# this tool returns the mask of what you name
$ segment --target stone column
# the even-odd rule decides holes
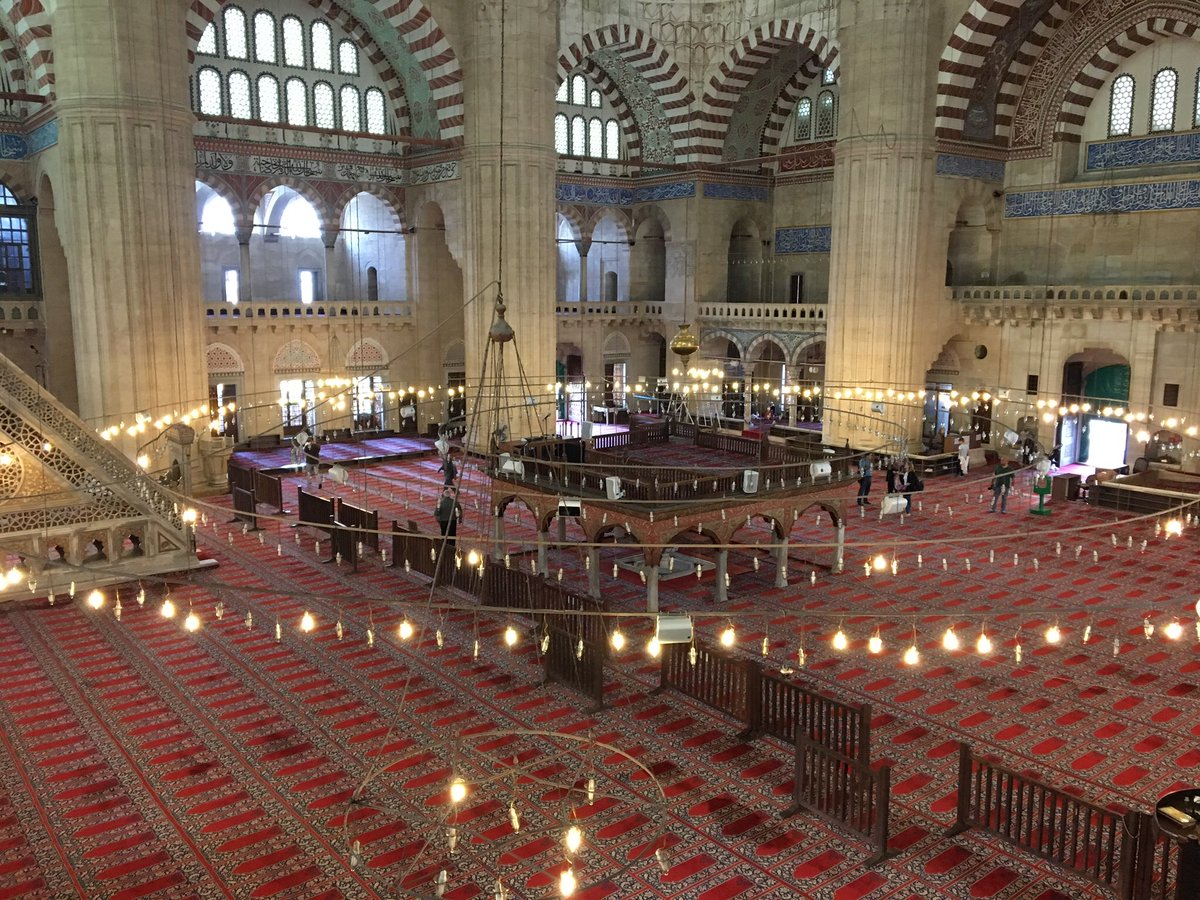
[[[592,242],[585,240],[574,242],[579,254],[579,286],[578,297],[580,314],[584,314],[584,308],[588,300],[588,279],[587,263],[588,255]]]
[[[589,595],[598,599],[601,595],[599,576],[600,555],[598,547],[589,547],[587,551],[588,565],[588,573]]]
[[[57,211],[66,224],[63,234],[67,254],[80,414],[95,423],[130,417],[136,412],[180,412],[207,399],[192,138],[195,119],[190,110],[184,0],[60,0],[54,18],[59,171],[53,173]]]
[[[537,535],[537,573],[544,576],[548,574],[547,545],[550,538],[546,532],[539,531]]]
[[[659,610],[659,600],[658,596],[659,580],[659,570],[657,564],[653,565],[647,565],[644,570],[646,572],[647,592],[647,612],[657,613]]]
[[[323,295],[320,299],[327,301],[334,301],[334,293],[333,289],[336,284],[334,269],[336,262],[335,249],[339,231],[330,229],[323,231],[322,238],[324,245]]]
[[[238,295],[239,303],[244,303],[252,300],[252,271],[250,251],[250,242],[253,232],[253,226],[239,226],[236,231],[236,236],[239,246],[239,264]]]
[[[776,561],[776,570],[774,586],[778,588],[782,588],[787,586],[787,566],[789,542],[786,534],[775,547]]]
[[[844,521],[839,521],[837,528],[835,559],[833,571],[836,575],[844,572],[844,550],[845,528]]]
[[[936,0],[858,0],[840,5],[840,60],[839,137],[835,153],[826,384],[913,390],[923,386],[926,370],[957,325],[943,286],[945,245],[936,246],[942,232],[936,225],[933,204],[936,146],[933,133],[937,40]],[[869,401],[828,401],[859,416],[826,415],[825,443],[870,445],[874,440]],[[907,424],[908,438],[919,438],[919,424]]]
[[[493,518],[493,532],[494,554],[495,558],[499,560],[503,559],[504,555],[505,533],[503,512],[498,512]]]
[[[465,141],[462,162],[464,293],[464,330],[468,381],[481,378],[486,339],[493,317],[498,281],[508,308],[506,317],[515,332],[515,343],[504,344],[505,387],[482,383],[484,415],[476,440],[485,441],[498,424],[508,425],[511,438],[540,433],[542,417],[553,414],[553,399],[543,385],[555,382],[556,318],[555,182],[557,166],[553,137],[555,66],[558,49],[558,3],[553,0],[509,0],[474,5],[464,43]],[[523,392],[516,384],[518,351],[534,402],[514,403]],[[487,414],[491,396],[499,396],[501,408]]]
[[[728,590],[726,582],[728,571],[728,549],[720,549],[717,554],[716,561],[716,589],[715,593],[716,601],[723,604],[728,598]]]

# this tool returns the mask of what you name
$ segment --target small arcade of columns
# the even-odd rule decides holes
[[[567,520],[575,517],[584,535],[590,596],[600,597],[600,548],[612,544],[620,528],[636,542],[628,548],[642,552],[641,570],[647,587],[647,612],[658,612],[660,577],[667,555],[677,547],[687,547],[679,539],[689,532],[708,539],[708,548],[716,550],[714,601],[719,603],[728,600],[728,557],[737,533],[759,518],[771,525],[776,587],[786,587],[790,532],[794,524],[814,507],[827,514],[835,532],[835,550],[832,571],[838,574],[844,570],[845,503],[842,499],[820,498],[793,491],[755,500],[731,500],[697,506],[661,506],[652,510],[648,504],[608,501],[589,498],[566,500],[559,494],[493,476],[491,482],[492,541],[494,558],[504,559],[506,542],[504,515],[510,503],[519,502],[533,512],[537,527],[536,573],[549,576],[548,549],[553,545],[568,545]],[[551,527],[557,519],[557,536],[551,537]]]

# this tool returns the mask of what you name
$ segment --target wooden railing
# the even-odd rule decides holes
[[[276,514],[281,515],[285,514],[284,506],[282,477],[268,474],[261,469],[253,469],[253,487],[257,502],[275,508]]]
[[[1019,847],[1115,891],[1120,898],[1133,897],[1137,838],[1142,825],[1137,813],[1118,813],[973,754],[968,744],[960,743],[956,824],[947,833],[953,835],[974,827],[984,829]]]
[[[309,493],[302,487],[297,487],[297,493],[298,497],[297,512],[298,519],[301,524],[322,529],[328,533],[332,531],[334,520],[334,502],[332,498],[328,498]]]
[[[864,761],[848,757],[801,735],[796,742],[793,803],[784,816],[792,815],[803,809],[849,831],[872,845],[874,852],[866,864],[870,865],[886,858],[889,833],[890,807],[890,766],[873,767]]]
[[[256,499],[254,489],[248,490],[234,484],[231,489],[234,520],[246,523],[251,531],[258,531],[256,512]]]
[[[693,663],[690,644],[670,644],[662,647],[659,692],[669,687],[737,719],[744,727],[743,735],[749,737],[766,734],[792,744],[800,737],[814,741],[831,750],[864,763],[870,759],[870,705],[848,704],[818,693],[802,685],[765,673],[757,659],[731,656],[723,652],[696,645]]]
[[[337,520],[342,526],[355,530],[356,543],[361,543],[377,552],[379,548],[379,519],[378,512],[364,509],[353,505],[339,498],[337,506]]]
[[[254,469],[242,466],[230,459],[227,465],[227,478],[231,490],[236,487],[248,491],[255,491]]]
[[[596,712],[603,708],[604,676],[604,667],[607,657],[605,644],[596,644],[578,637],[555,625],[547,625],[545,633],[548,638],[542,660],[545,680],[562,684],[590,698],[594,703],[589,712]]]
[[[759,714],[756,730],[791,743],[803,737],[865,764],[869,762],[871,708],[869,704],[849,704],[814,692],[796,683],[764,672],[761,676]]]

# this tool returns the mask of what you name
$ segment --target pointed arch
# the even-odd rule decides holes
[[[346,357],[345,365],[349,371],[361,373],[366,372],[376,373],[387,369],[390,363],[389,357],[386,351],[379,342],[371,338],[363,338],[354,345]]]
[[[808,50],[820,67],[837,73],[839,48],[834,40],[802,20],[779,19],[762,24],[736,42],[716,67],[716,71],[708,80],[700,107],[699,118],[692,125],[688,162],[714,162],[722,160],[731,119],[740,100],[757,75],[768,67],[781,51],[798,45]]]
[[[339,220],[333,216],[333,205],[310,183],[302,179],[287,177],[265,181],[257,186],[246,199],[245,206],[252,220],[266,196],[279,187],[289,188],[309,202],[316,211],[321,224],[323,235],[335,234],[339,226]]]
[[[51,19],[45,5],[40,2],[7,3],[8,33],[23,55],[28,67],[26,85],[36,93],[52,97],[54,93],[53,48]]]
[[[360,194],[368,194],[381,201],[394,218],[394,225],[397,230],[405,229],[407,225],[401,200],[399,196],[386,187],[376,183],[362,182],[345,189],[332,206],[331,213],[339,225],[344,221],[347,208]]]
[[[304,341],[298,340],[292,340],[285,344],[275,355],[272,365],[272,372],[277,375],[306,374],[314,374],[320,371],[321,365],[320,358],[316,351]]]
[[[622,116],[621,123],[628,149],[632,145],[642,159],[660,161],[676,161],[686,149],[688,108],[694,99],[685,77],[667,50],[639,28],[629,25],[611,24],[579,36],[563,47],[559,55],[556,75],[559,83],[577,70],[587,71]],[[611,86],[623,99],[619,104],[605,86]]]
[[[209,344],[206,350],[206,368],[209,376],[220,376],[243,375],[245,371],[245,367],[242,357],[235,348],[227,344],[217,342]]]

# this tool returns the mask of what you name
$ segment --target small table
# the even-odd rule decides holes
[[[1057,501],[1077,500],[1079,496],[1081,477],[1078,473],[1063,473],[1054,475],[1051,480],[1052,487],[1051,498]]]
[[[1171,792],[1163,796],[1156,805],[1156,823],[1160,831],[1177,842],[1179,849],[1175,898],[1179,899],[1200,897],[1200,787]],[[1171,808],[1191,817],[1197,823],[1190,825],[1182,825],[1163,813],[1164,808]]]

